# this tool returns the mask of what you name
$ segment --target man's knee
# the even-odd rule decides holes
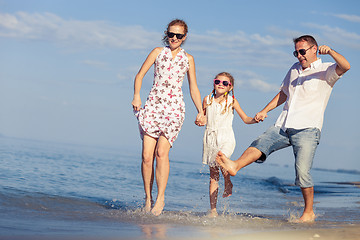
[[[266,155],[257,148],[251,146],[247,148],[244,153],[243,156],[259,163],[261,163],[265,161],[266,159]]]
[[[312,178],[309,172],[310,171],[302,171],[297,170],[296,178],[295,182],[295,186],[296,185],[302,188],[309,188],[314,186]]]
[[[252,155],[253,156],[258,156],[262,154],[262,153],[258,148],[250,146],[251,147],[249,147],[244,151],[247,153]]]

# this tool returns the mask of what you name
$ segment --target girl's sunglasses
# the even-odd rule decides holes
[[[214,83],[215,85],[219,85],[221,82],[224,87],[225,85],[225,87],[230,85],[231,87],[231,82],[224,80],[226,81],[223,81],[218,79],[214,79]]]
[[[307,50],[311,49],[314,45],[312,46],[307,49],[299,49],[298,51],[294,51],[293,54],[295,57],[298,57],[299,53],[300,54],[303,56],[306,54]]]
[[[176,38],[181,40],[184,36],[185,38],[185,34],[174,33],[172,32],[167,31],[167,33],[166,33],[168,38],[174,38],[172,37],[176,36]]]

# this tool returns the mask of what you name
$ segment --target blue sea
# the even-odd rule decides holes
[[[268,163],[260,164],[253,164],[242,170],[232,180],[234,186],[233,195],[225,199],[219,197],[218,210],[221,215],[217,218],[208,218],[209,202],[208,192],[209,172],[208,167],[201,164],[201,156],[197,159],[186,160],[170,155],[170,174],[166,192],[164,213],[157,217],[143,212],[144,194],[140,170],[141,159],[140,150],[132,151],[126,149],[79,145],[0,137],[0,239],[63,239],[70,237],[92,239],[157,239],[212,238],[214,231],[223,232],[224,236],[262,231],[320,227],[329,228],[360,223],[360,172],[356,170],[343,170],[313,169],[312,173],[315,181],[315,211],[318,217],[314,224],[291,224],[291,219],[300,215],[303,208],[303,200],[299,188],[293,185],[294,179],[293,166],[285,166]],[[156,197],[156,184],[154,184],[154,197]],[[223,187],[221,178],[219,194]]]

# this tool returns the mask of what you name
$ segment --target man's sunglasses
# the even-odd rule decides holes
[[[186,36],[185,35],[185,34],[174,33],[172,32],[167,31],[166,33],[168,38],[173,38],[175,35],[177,39],[181,39]]]
[[[227,81],[223,81],[218,79],[214,79],[214,84],[216,85],[220,85],[218,84],[222,83],[222,85],[226,87],[226,86],[230,85],[231,87],[231,82]]]
[[[294,51],[293,54],[296,58],[297,58],[300,53],[303,57],[306,53],[307,51],[307,50],[311,49],[314,45],[312,46],[307,49],[299,49],[298,51]]]

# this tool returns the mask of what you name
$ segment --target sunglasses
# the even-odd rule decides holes
[[[300,54],[303,56],[306,54],[307,50],[311,49],[314,45],[312,46],[307,49],[299,49],[298,51],[294,51],[293,54],[295,57],[298,57],[299,53]]]
[[[185,37],[185,34],[174,33],[172,32],[167,31],[166,33],[168,38],[173,38],[175,35],[177,39],[181,39]]]
[[[219,85],[221,82],[224,87],[225,85],[225,87],[230,85],[231,87],[231,82],[224,80],[226,81],[223,81],[218,79],[214,79],[214,83],[215,85]]]

